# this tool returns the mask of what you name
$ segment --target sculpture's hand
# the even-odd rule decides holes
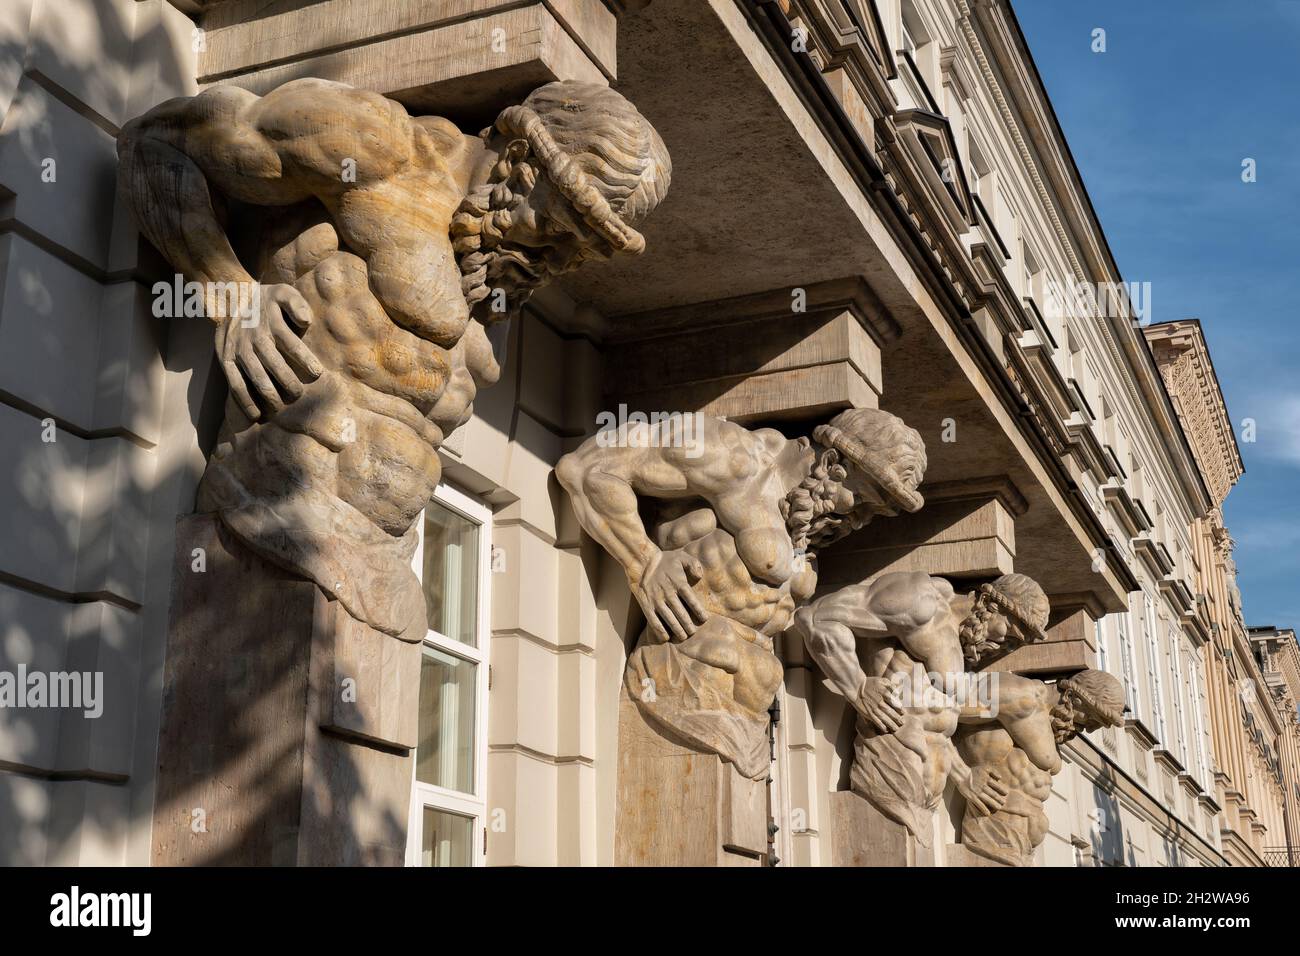
[[[632,589],[645,614],[652,635],[661,643],[672,639],[683,641],[693,633],[698,625],[706,621],[706,614],[691,586],[703,575],[703,568],[699,561],[679,550],[658,552],[647,567],[638,583],[633,583]]]
[[[1000,774],[995,770],[982,767],[974,767],[965,781],[957,779],[957,789],[966,798],[968,805],[979,815],[990,815],[1000,810],[1005,803],[1009,790],[1001,781]]]
[[[893,733],[901,730],[904,714],[897,700],[896,688],[891,680],[881,677],[866,677],[855,706],[859,713],[871,723],[882,733]]]
[[[307,329],[313,318],[309,305],[297,289],[285,284],[262,285],[258,291],[258,308],[254,316],[243,318],[236,316],[223,319],[218,323],[215,338],[216,349],[233,396],[250,419],[259,419],[261,411],[250,393],[249,385],[273,411],[282,408],[286,401],[293,401],[302,394],[304,384],[315,380],[324,369],[286,319],[286,313],[300,329]]]

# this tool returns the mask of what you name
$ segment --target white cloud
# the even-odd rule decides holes
[[[1270,459],[1300,467],[1300,395],[1274,395],[1256,395],[1251,401],[1242,404],[1246,414],[1233,423],[1246,455],[1254,451]],[[1253,421],[1253,436],[1250,428]]]

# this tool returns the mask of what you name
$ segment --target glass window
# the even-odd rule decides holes
[[[1133,646],[1129,630],[1130,612],[1126,610],[1116,614],[1116,627],[1119,640],[1123,683],[1127,708],[1134,716],[1140,716],[1140,698],[1137,692],[1136,677],[1136,669],[1134,659]]]
[[[1151,596],[1144,592],[1142,596],[1144,610],[1142,621],[1146,645],[1144,650],[1147,664],[1148,687],[1151,701],[1152,730],[1162,747],[1169,748],[1168,730],[1165,722],[1163,688],[1161,673],[1163,669],[1159,645],[1158,624],[1155,603]]]
[[[423,515],[413,567],[421,579],[428,613],[428,628],[423,642],[419,686],[418,736],[414,764],[408,838],[408,864],[428,866],[471,866],[484,862],[487,671],[486,608],[490,546],[491,514],[484,505],[448,486],[440,486]]]
[[[419,730],[415,779],[421,782],[466,793],[474,792],[475,742],[476,664],[426,645],[421,664]]]
[[[1109,671],[1109,658],[1105,622],[1105,616],[1096,620],[1094,624],[1098,670]]]
[[[422,580],[428,612],[429,627],[447,638],[473,647],[477,645],[478,578],[480,525],[434,501],[425,512],[424,527]]]
[[[1187,691],[1182,679],[1181,656],[1181,642],[1178,630],[1170,625],[1168,634],[1169,646],[1168,651],[1172,676],[1173,733],[1177,742],[1176,754],[1185,768],[1189,768],[1186,740],[1187,734],[1183,698]]]
[[[437,810],[431,807],[424,807],[422,817],[421,866],[472,866],[474,818]]]

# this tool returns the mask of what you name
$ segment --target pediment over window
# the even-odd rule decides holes
[[[962,235],[976,223],[974,204],[961,158],[948,120],[940,115],[923,109],[910,109],[897,112],[888,118],[896,143],[905,147],[913,166],[923,179],[933,200],[957,235]]]

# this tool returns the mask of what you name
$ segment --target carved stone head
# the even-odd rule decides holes
[[[924,477],[927,461],[924,443],[917,431],[908,426],[898,417],[879,409],[855,408],[841,412],[830,421],[814,430],[813,439],[822,446],[835,449],[848,470],[848,486],[862,497],[875,499],[881,513],[916,512],[923,506],[924,500],[917,490]]]
[[[1125,702],[1123,684],[1115,677],[1105,672],[1093,669],[1086,669],[1058,682],[1056,686],[1060,699],[1052,711],[1052,719],[1055,736],[1058,744],[1064,743],[1078,734],[1108,726],[1117,727],[1122,725]]]
[[[979,587],[970,611],[961,626],[960,635],[966,660],[970,666],[985,664],[996,657],[1000,657],[1022,645],[1046,639],[1046,628],[1050,615],[1050,601],[1038,583],[1026,575],[1009,573]]]
[[[478,309],[483,321],[506,318],[517,312],[533,289],[589,259],[603,259],[618,253],[640,254],[645,239],[633,227],[665,197],[671,177],[671,162],[664,143],[649,122],[620,93],[598,84],[563,81],[540,86],[522,104],[504,109],[493,126],[480,134],[498,157],[485,182],[475,183],[454,218],[451,233],[463,277],[462,289],[472,309],[500,288],[506,297],[506,310]]]

